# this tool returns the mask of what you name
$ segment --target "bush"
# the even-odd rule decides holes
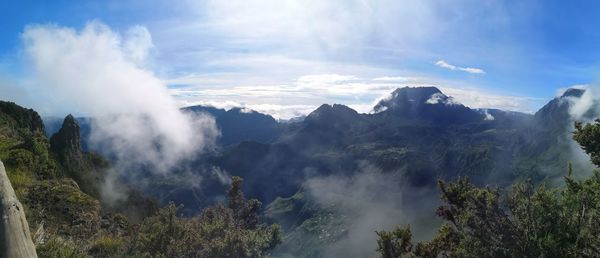
[[[30,171],[33,169],[35,162],[33,153],[31,151],[18,148],[20,149],[14,149],[9,151],[8,157],[9,158],[4,161],[6,162],[6,166],[15,168],[20,169],[28,170]]]
[[[118,256],[122,250],[123,244],[123,240],[120,238],[113,238],[106,236],[102,236],[95,241],[92,245],[88,253],[94,257],[103,258],[118,257]]]
[[[228,206],[218,205],[214,207],[204,209],[200,214],[192,218],[183,218],[176,215],[180,207],[171,204],[159,210],[155,215],[145,219],[138,227],[133,230],[130,243],[127,249],[129,254],[133,256],[154,257],[259,257],[268,256],[268,252],[281,242],[281,230],[279,225],[270,225],[260,224],[258,220],[258,213],[260,209],[260,203],[256,200],[246,200],[242,194],[242,178],[234,178],[231,188],[228,193]]]
[[[52,237],[45,243],[37,246],[36,250],[39,258],[84,258],[88,257],[85,253],[76,246],[73,242],[65,240],[59,237]]]

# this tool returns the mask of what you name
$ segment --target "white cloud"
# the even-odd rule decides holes
[[[487,109],[484,109],[484,113],[485,117],[484,120],[491,121],[495,120],[495,117],[492,115],[491,115]]]
[[[497,37],[491,42],[484,37],[480,37],[478,27],[493,27],[497,32],[510,29],[506,12],[501,3],[490,3],[483,5],[473,5],[472,0],[460,0],[450,4],[433,0],[411,1],[377,0],[373,1],[353,0],[333,0],[329,1],[309,0],[259,0],[251,1],[237,0],[227,1],[210,0],[206,1],[184,1],[173,4],[177,17],[152,22],[151,30],[161,52],[159,59],[168,65],[169,77],[183,72],[188,74],[219,71],[235,72],[239,77],[250,77],[255,81],[258,76],[264,85],[266,80],[281,82],[309,74],[353,74],[364,78],[371,75],[367,71],[350,72],[339,69],[341,65],[359,65],[371,69],[386,68],[396,70],[403,69],[407,63],[421,63],[443,53],[450,53],[448,58],[476,62],[472,57],[484,53],[491,59],[491,55],[502,55],[503,60],[516,55],[509,53],[511,44],[502,37]],[[466,67],[464,71],[473,73],[484,72],[480,69]],[[468,54],[461,51],[466,44],[469,48]],[[250,84],[245,80],[238,80],[237,83]],[[456,36],[455,30],[460,30],[460,37]],[[478,39],[477,44],[473,44],[473,38]],[[439,44],[441,39],[449,44]],[[493,47],[493,52],[485,51]]]
[[[457,68],[456,66],[448,64],[448,63],[443,60],[440,60],[435,63],[435,64],[440,67],[452,70],[456,70]]]
[[[153,45],[149,32],[143,27],[133,27],[124,35],[119,34],[100,22],[90,22],[81,31],[52,25],[40,25],[28,26],[23,33],[24,50],[33,80],[28,85],[29,94],[38,99],[34,105],[53,114],[78,111],[83,114],[99,118],[98,123],[93,123],[92,134],[92,141],[108,145],[119,157],[121,161],[136,161],[142,164],[153,165],[160,170],[164,170],[201,150],[212,145],[217,134],[213,119],[208,117],[190,117],[180,112],[176,101],[170,94],[165,84],[150,71],[142,67],[149,64],[147,57]]]
[[[455,105],[460,104],[460,103],[456,101],[451,97],[447,97],[442,93],[435,93],[424,103],[429,104],[436,104]]]
[[[285,120],[306,115],[315,110],[319,105],[309,105],[295,104],[291,105],[281,104],[247,104],[234,101],[181,101],[180,106],[192,106],[196,105],[209,106],[228,110],[234,108],[241,108],[246,111],[251,110],[270,115],[279,120]]]
[[[488,108],[499,109],[509,111],[515,111],[529,113],[533,113],[547,101],[546,99],[519,96],[507,95],[491,92],[476,88],[470,87],[448,87],[442,86],[438,88],[445,94],[452,97],[457,101],[464,105],[474,108]]]
[[[479,68],[464,67],[460,67],[450,64],[443,60],[439,60],[434,64],[440,67],[445,68],[450,70],[461,71],[474,74],[484,74],[487,73],[483,70]]]

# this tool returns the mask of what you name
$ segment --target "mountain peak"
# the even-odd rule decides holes
[[[50,140],[51,145],[54,150],[58,152],[66,152],[77,155],[81,152],[81,144],[80,127],[75,118],[70,114],[64,118],[62,126],[59,131],[52,136]]]
[[[407,87],[399,88],[392,92],[390,97],[382,100],[372,109],[376,113],[383,113],[403,118],[412,123],[419,121],[427,123],[442,124],[466,123],[483,120],[483,115],[453,100],[453,98],[442,93],[438,88],[429,86],[427,87]]]
[[[424,87],[405,87],[396,89],[391,93],[390,97],[382,100],[374,107],[374,112],[376,113],[391,109],[401,110],[412,109],[425,105],[446,104],[446,105],[453,104],[457,104],[452,98],[445,95],[438,88],[431,86],[426,86]]]
[[[414,96],[419,95],[432,95],[436,93],[442,93],[437,87],[433,86],[419,86],[415,87],[405,86],[406,87],[398,88],[392,92],[392,95],[409,94]]]
[[[572,88],[568,88],[561,96],[561,98],[566,97],[575,97],[579,98],[580,97],[585,93],[585,89]]]
[[[536,119],[539,123],[543,123],[548,128],[556,128],[562,130],[568,127],[566,126],[571,123],[571,115],[569,114],[569,110],[572,104],[572,98],[580,98],[585,91],[585,89],[569,88],[559,97],[556,97],[545,105],[539,110],[535,114]]]
[[[333,119],[336,117],[345,117],[358,115],[358,112],[344,105],[338,104],[328,105],[330,104],[323,104],[318,108],[314,111],[310,113],[307,117],[308,120],[314,120]]]

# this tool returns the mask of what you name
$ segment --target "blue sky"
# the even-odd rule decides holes
[[[124,52],[131,50],[128,39],[132,28],[143,28],[147,42],[138,49],[143,52],[144,62],[134,62],[139,68],[152,73],[168,87],[171,95],[182,105],[202,103],[225,107],[240,105],[285,118],[305,113],[322,103],[343,103],[364,112],[377,100],[396,87],[406,85],[436,85],[459,101],[473,107],[493,107],[530,112],[534,111],[555,95],[559,89],[574,85],[593,84],[598,80],[600,33],[596,24],[600,4],[593,1],[451,1],[337,0],[327,1],[305,0],[233,0],[227,1],[123,1],[6,1],[0,5],[0,87],[19,87],[41,71],[30,68],[32,57],[23,34],[34,25],[47,30],[69,29],[75,31],[74,37],[82,37],[82,31],[91,24],[98,24],[107,29],[94,35],[99,37],[103,33],[113,34]],[[31,92],[13,95],[14,90],[3,90],[3,98],[25,102],[39,101],[42,96],[31,97]],[[43,42],[31,37],[30,45]],[[50,112],[61,109],[41,108]],[[80,87],[88,87],[83,80]],[[77,108],[77,104],[63,106]]]

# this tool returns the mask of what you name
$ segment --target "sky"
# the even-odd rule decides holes
[[[284,119],[306,114],[323,103],[347,105],[361,112],[369,112],[376,102],[398,87],[434,85],[463,104],[475,108],[496,108],[533,113],[562,89],[578,85],[594,85],[598,79],[600,35],[596,21],[600,5],[594,1],[562,1],[408,0],[323,0],[137,1],[0,1],[0,93],[3,99],[34,107],[44,115],[89,112],[85,104],[68,100],[70,89],[57,85],[66,82],[85,89],[103,90],[99,83],[112,63],[127,63],[153,78],[151,88],[144,88],[145,80],[125,82],[139,85],[133,88],[143,98],[144,92],[162,85],[179,106],[202,104],[224,107],[243,106]],[[85,78],[71,72],[90,68]],[[88,92],[73,91],[73,99]],[[107,87],[115,95],[119,88]],[[42,60],[57,65],[42,65]]]

